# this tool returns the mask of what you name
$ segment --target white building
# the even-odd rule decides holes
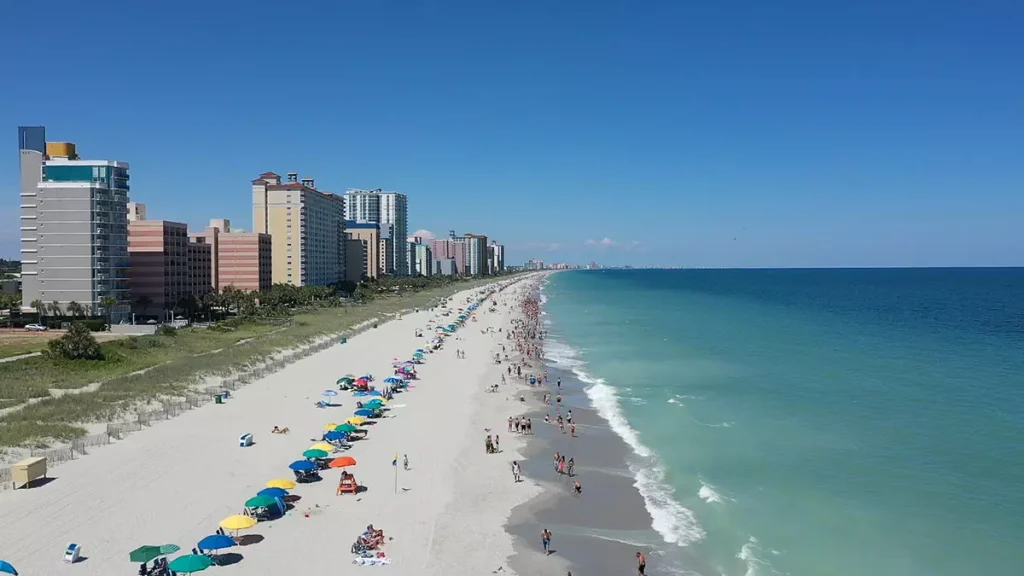
[[[488,255],[490,259],[490,274],[498,274],[504,272],[505,268],[505,259],[504,246],[493,240],[488,248]]]
[[[350,189],[344,194],[346,218],[358,222],[385,224],[391,224],[393,228],[393,238],[406,239],[408,235],[408,200],[406,195],[402,193],[378,190],[368,190]],[[392,249],[388,269],[392,269],[394,274],[404,276],[410,273],[409,251],[402,249],[396,250]]]
[[[129,308],[127,217],[129,167],[127,163],[107,160],[80,160],[73,143],[45,142],[45,127],[19,127],[22,279],[24,309],[32,309],[32,302],[57,303],[66,314],[68,303],[75,302],[92,314],[108,314],[115,323],[125,317]],[[109,297],[118,302],[109,310],[105,309],[104,300]]]

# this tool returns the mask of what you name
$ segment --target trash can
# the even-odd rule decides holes
[[[223,397],[221,394],[218,394],[214,395],[214,400],[216,404],[222,404],[223,402]]]

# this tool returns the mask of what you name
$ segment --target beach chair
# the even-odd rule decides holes
[[[336,495],[340,495],[346,493],[356,494],[358,491],[358,484],[354,476],[350,476],[349,478],[340,480],[336,493]]]

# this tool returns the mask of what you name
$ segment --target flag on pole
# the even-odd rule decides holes
[[[393,460],[392,465],[397,467],[398,457],[398,455],[397,452]]]

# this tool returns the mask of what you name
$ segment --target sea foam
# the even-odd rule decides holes
[[[634,485],[644,499],[646,507],[652,518],[652,527],[666,542],[682,546],[698,541],[705,535],[694,514],[674,499],[672,489],[665,481],[665,472],[655,453],[641,442],[638,434],[629,424],[622,411],[618,391],[603,380],[592,376],[583,370],[584,363],[580,358],[577,350],[563,343],[549,339],[546,343],[545,356],[557,366],[572,371],[576,378],[586,385],[586,393],[596,411],[608,422],[611,429],[628,444],[638,459],[627,463],[635,481]]]
[[[698,492],[699,497],[706,502],[711,503],[723,503],[727,501],[731,501],[731,499],[724,496],[719,493],[715,486],[702,480],[700,480],[701,486]]]

